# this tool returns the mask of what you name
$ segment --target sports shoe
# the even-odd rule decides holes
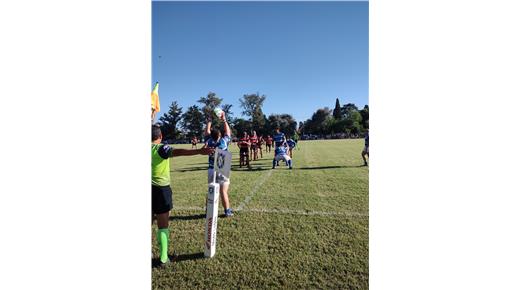
[[[234,211],[230,208],[227,209],[226,208],[224,212],[225,216],[226,217],[230,217],[234,215],[233,212]]]
[[[160,267],[164,267],[171,263],[171,261],[168,257],[167,261],[163,262],[159,260],[160,264]]]

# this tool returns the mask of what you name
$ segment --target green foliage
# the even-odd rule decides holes
[[[311,119],[307,120],[304,124],[304,131],[308,134],[329,134],[326,132],[331,132],[329,127],[330,123],[331,110],[327,107],[316,110],[317,111],[312,115]]]
[[[333,113],[333,115],[334,119],[338,120],[341,119],[341,110],[340,103],[338,98],[336,98],[336,102],[335,107]]]
[[[265,125],[265,117],[263,113],[262,108],[263,104],[266,99],[266,95],[261,95],[258,93],[254,94],[248,94],[244,95],[240,100],[239,98],[241,108],[243,109],[242,113],[246,116],[249,116],[252,124],[252,129],[258,132],[266,129],[264,127]]]
[[[240,105],[243,109],[242,113],[247,116],[251,117],[252,118],[257,117],[258,114],[261,110],[266,97],[265,95],[260,96],[259,93],[255,93],[257,94],[248,94],[244,95],[240,100],[239,98],[240,104]]]
[[[202,104],[202,108],[195,106],[189,107],[188,111],[182,117],[183,121],[181,125],[188,137],[200,134],[199,122],[202,116],[195,111],[202,113],[203,127],[207,120],[212,120],[212,127],[222,130],[224,125],[213,113],[214,108],[221,107],[225,113],[234,136],[238,136],[246,130],[249,134],[254,130],[259,135],[269,135],[273,134],[275,127],[280,126],[282,131],[291,136],[296,133],[302,134],[325,135],[343,133],[361,134],[368,129],[369,121],[369,108],[367,104],[360,111],[354,103],[348,103],[340,107],[339,98],[336,98],[335,109],[331,110],[327,107],[316,110],[310,119],[299,123],[289,114],[272,114],[267,117],[262,110],[263,105],[267,97],[258,93],[254,94],[245,94],[239,100],[242,113],[250,119],[233,118],[232,104],[222,104],[223,100],[211,91],[205,96],[196,101]],[[179,138],[181,133],[177,128],[182,110],[175,101],[170,111],[159,119],[163,123],[162,128],[165,139]]]
[[[203,105],[202,110],[203,113],[205,118],[208,119],[212,117],[214,115],[213,110],[221,104],[223,99],[216,96],[216,94],[210,91],[206,97],[202,97],[197,101]]]
[[[289,114],[271,114],[267,119],[269,126],[270,131],[266,134],[272,135],[277,126],[281,127],[280,128],[280,131],[291,136],[296,132],[297,127],[297,123],[293,116]]]
[[[352,103],[349,103],[341,107],[341,113],[342,117],[346,117],[349,113],[349,112],[354,111],[358,111],[358,109],[356,105]]]
[[[182,127],[185,131],[188,138],[195,136],[200,139],[203,137],[203,128],[205,119],[203,114],[199,107],[194,105],[189,107],[187,111],[182,115]]]
[[[240,137],[238,138],[242,137],[244,131],[249,133],[252,129],[252,125],[250,121],[240,118],[236,118],[233,123],[232,125],[234,132],[235,136]]]
[[[182,113],[182,107],[180,107],[175,100],[169,107],[169,111],[159,118],[159,120],[161,123],[161,129],[163,136],[163,140],[176,139],[180,137],[180,132],[177,128],[178,123],[181,119]]]
[[[231,111],[232,105],[230,104],[225,104],[223,105],[222,106],[222,110],[225,112],[226,118],[229,123],[233,123],[233,112]]]
[[[369,119],[369,109],[368,105],[365,105],[363,109],[364,110],[359,111],[361,115],[362,119],[361,123],[363,128],[366,129],[368,129]]]

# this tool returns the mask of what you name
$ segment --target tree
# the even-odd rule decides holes
[[[341,111],[340,103],[338,98],[336,98],[336,102],[335,107],[333,113],[333,115],[334,119],[338,120],[341,119],[342,116]]]
[[[235,118],[233,124],[233,128],[235,136],[240,137],[238,138],[242,137],[244,131],[249,133],[251,129],[251,122],[247,120],[240,118]]]
[[[206,97],[202,97],[196,102],[198,102],[204,105],[201,109],[204,116],[205,120],[212,120],[212,127],[218,129],[223,127],[222,121],[219,119],[214,117],[214,113],[213,112],[216,107],[219,107],[223,100],[222,98],[217,97],[215,93],[209,92]],[[226,113],[226,117],[230,111],[231,105],[225,104],[222,109]]]
[[[222,105],[222,110],[225,112],[226,118],[228,121],[228,122],[232,123],[233,117],[233,112],[231,112],[231,109],[232,105],[230,104],[226,104]]]
[[[241,106],[243,110],[242,112],[245,116],[249,116],[252,124],[253,130],[258,131],[262,130],[265,125],[265,117],[262,111],[262,107],[266,97],[265,95],[259,95],[259,93],[254,94],[248,94],[244,95],[239,101]]]
[[[365,105],[363,109],[360,111],[359,112],[361,115],[362,119],[361,124],[362,126],[365,130],[368,129],[369,115],[369,106],[367,105]]]
[[[346,119],[352,122],[352,123],[356,123],[360,124],[362,120],[362,117],[360,113],[356,110],[352,110],[354,109],[350,110],[349,110],[346,116]]]
[[[182,107],[179,107],[176,101],[173,101],[169,108],[169,111],[159,118],[161,122],[161,129],[163,136],[163,140],[172,139],[177,139],[181,132],[177,129],[177,125],[181,119],[182,111]]]
[[[331,110],[327,107],[319,109],[312,115],[311,119],[311,123],[310,121],[311,128],[311,133],[316,134],[320,135],[325,133],[326,129],[326,125],[327,117],[331,115]]]
[[[213,116],[213,110],[220,105],[223,99],[216,96],[216,94],[210,91],[206,97],[202,97],[196,102],[203,104],[202,111],[206,119],[207,118]]]
[[[356,105],[352,103],[349,103],[341,107],[341,113],[342,117],[346,117],[347,116],[349,112],[353,110],[358,111],[358,109]]]
[[[323,127],[322,132],[324,134],[331,134],[338,133],[334,130],[336,129],[336,124],[339,122],[333,116],[329,115],[328,115],[323,123]]]
[[[194,105],[188,108],[186,112],[182,116],[182,128],[185,130],[188,137],[192,137],[195,136],[200,139],[203,137],[203,128],[205,119],[204,115],[198,106]]]
[[[297,126],[297,121],[289,114],[272,114],[267,118],[269,126],[273,130],[278,126],[280,127],[280,131],[291,136],[296,132]],[[273,135],[273,132],[268,133]]]

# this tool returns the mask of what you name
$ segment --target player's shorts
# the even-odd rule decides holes
[[[173,205],[172,198],[172,191],[170,186],[158,186],[152,185],[152,214],[160,214],[168,212],[172,209]]]
[[[362,154],[366,154],[369,153],[369,147],[367,146],[365,146],[362,152]]]
[[[216,182],[222,185],[223,184],[228,183],[228,184],[230,183],[230,179],[227,177],[221,174],[217,174],[216,178]],[[208,184],[213,182],[213,177],[214,169],[208,169]]]
[[[256,150],[257,149],[257,145],[258,144],[255,143],[251,144],[251,148],[252,150]]]
[[[283,160],[287,161],[291,160],[290,156],[286,154],[279,154],[275,156],[275,160],[278,161]]]
[[[249,148],[245,147],[247,148],[240,148],[240,155],[248,155],[249,153]]]

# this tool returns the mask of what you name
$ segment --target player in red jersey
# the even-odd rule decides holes
[[[260,158],[263,158],[263,152],[262,154],[263,150],[262,147],[265,142],[263,135],[261,135],[258,139],[258,151],[260,154]]]
[[[258,159],[258,138],[255,131],[254,130],[252,136],[249,137],[249,141],[251,145],[250,155],[250,160],[252,160],[254,161]]]
[[[247,133],[248,132],[244,132],[242,137],[239,139],[237,144],[240,149],[240,161],[239,166],[241,169],[242,165],[250,167],[249,160],[249,146],[250,148],[249,137]]]
[[[269,152],[271,152],[271,148],[273,143],[273,138],[269,135],[268,135],[265,141],[266,143],[266,153]]]

